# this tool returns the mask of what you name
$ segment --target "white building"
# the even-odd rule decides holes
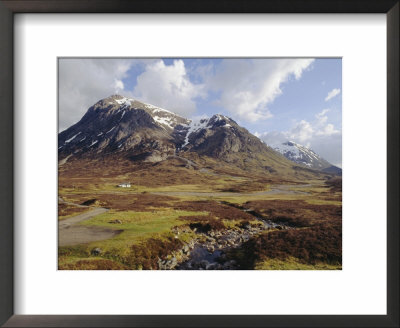
[[[131,184],[129,183],[122,183],[118,185],[118,187],[125,188],[130,188],[131,186]]]

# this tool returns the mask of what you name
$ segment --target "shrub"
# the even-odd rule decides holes
[[[174,204],[174,208],[178,210],[197,211],[209,212],[212,215],[221,219],[230,220],[254,219],[253,216],[245,212],[240,209],[224,204],[219,203],[215,201],[190,201],[188,202],[182,202],[175,205]]]
[[[158,258],[163,259],[173,252],[183,247],[183,242],[172,235],[164,239],[156,239],[154,238],[148,239],[142,243],[137,245],[137,244],[131,246],[130,250],[129,255],[122,259],[123,263],[133,269],[143,269],[145,270],[158,269]]]
[[[325,185],[326,184],[331,187],[331,190],[335,192],[336,191],[342,191],[342,178],[340,177],[335,177],[330,179],[326,181],[325,180]]]
[[[202,216],[196,217],[197,216],[187,217],[182,217],[179,219],[189,221],[189,226],[192,230],[195,228],[200,232],[207,232],[211,230],[221,230],[226,228],[222,220],[216,218],[210,215],[206,216]]]
[[[298,258],[302,263],[313,264],[324,262],[330,264],[341,264],[342,260],[342,233],[340,221],[335,223],[324,223],[318,224],[309,228],[284,231],[276,231],[263,234],[254,237],[242,245],[241,250],[245,255],[242,259],[241,267],[249,269],[254,267],[255,262],[269,259],[278,259],[283,260],[289,257],[293,257]]]
[[[59,266],[60,271],[61,270],[123,270],[127,268],[121,264],[111,260],[105,259],[83,259],[72,263],[66,263]]]

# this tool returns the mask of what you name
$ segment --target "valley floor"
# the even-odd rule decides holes
[[[177,171],[153,172],[153,178],[146,181],[148,170],[142,170],[141,174],[123,172],[89,176],[68,169],[60,170],[59,183],[59,270],[138,270],[142,269],[163,270],[254,270],[324,270],[341,269],[342,257],[342,224],[341,181],[333,179],[327,181],[323,179],[298,181],[268,181],[263,178],[214,172],[210,170],[191,170],[181,169],[182,174],[177,179],[169,179],[169,173],[176,175]],[[131,181],[131,188],[117,188],[118,183]],[[190,174],[186,181],[185,174]]]

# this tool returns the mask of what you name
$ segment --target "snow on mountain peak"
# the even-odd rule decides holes
[[[163,112],[168,113],[174,115],[178,115],[170,111],[163,108],[152,105],[147,103],[143,103],[147,108],[153,110],[154,113],[161,112]]]
[[[288,159],[294,162],[313,168],[319,169],[324,168],[330,165],[329,163],[318,155],[312,150],[304,146],[292,141],[288,141],[278,144],[270,144],[269,146],[276,151],[280,153]]]
[[[182,147],[186,146],[189,142],[189,136],[193,133],[199,132],[200,130],[205,129],[210,129],[216,127],[221,127],[230,128],[234,127],[229,123],[231,123],[235,122],[229,118],[223,115],[219,114],[214,114],[211,118],[205,117],[198,119],[191,120],[188,124],[185,125],[187,128],[185,139],[183,145],[180,147]]]
[[[134,99],[131,99],[124,97],[121,99],[114,99],[115,103],[116,102],[120,105],[128,106],[130,107],[133,100],[134,102]]]
[[[103,100],[108,104],[112,105],[111,112],[116,113],[123,111],[121,118],[125,115],[124,110],[129,109],[135,110],[140,109],[144,110],[151,115],[154,120],[156,124],[165,129],[174,129],[175,126],[179,124],[184,124],[188,122],[188,120],[170,111],[160,107],[147,103],[142,102],[135,99],[126,97],[121,95],[113,95]]]
[[[188,129],[186,133],[185,140],[182,146],[182,147],[186,146],[189,142],[189,136],[194,132],[196,132],[202,129],[208,128],[206,127],[208,126],[210,119],[208,118],[203,118],[199,120],[191,120],[187,125]]]

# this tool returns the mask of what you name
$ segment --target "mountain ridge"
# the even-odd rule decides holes
[[[117,95],[113,95],[97,102],[86,111],[81,120],[59,134],[59,159],[76,160],[80,158],[105,158],[110,156],[128,159],[134,162],[141,162],[158,163],[177,155],[190,159],[199,157],[217,167],[226,165],[245,171],[251,171],[269,175],[310,176],[319,174],[311,170],[302,168],[275,151],[229,117],[219,114],[195,122],[164,109],[132,99]]]

